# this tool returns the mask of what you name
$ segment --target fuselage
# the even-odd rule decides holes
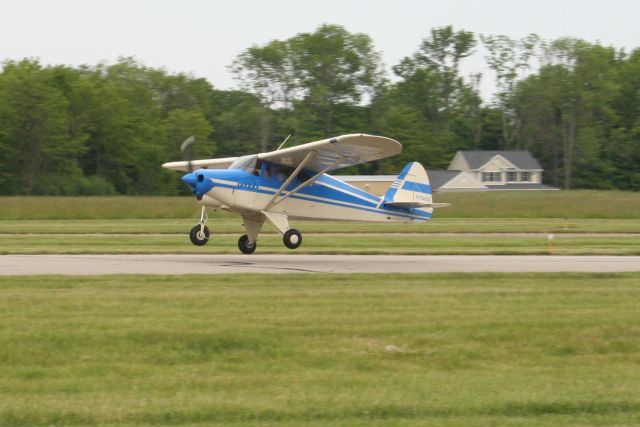
[[[377,222],[422,222],[431,218],[431,208],[407,208],[385,205],[382,198],[346,183],[327,174],[322,174],[308,185],[301,185],[315,175],[315,172],[305,170],[289,183],[274,201],[274,197],[292,171],[284,167],[264,162],[258,167],[241,169],[201,169],[187,175],[183,179],[202,199],[202,203],[211,208],[220,208],[245,215],[266,210],[270,212],[283,214],[292,219],[315,220],[343,220]],[[288,194],[297,189],[294,195]]]

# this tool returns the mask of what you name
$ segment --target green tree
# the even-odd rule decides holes
[[[393,70],[401,77],[408,79],[421,74],[431,81],[430,88],[436,91],[435,95],[441,105],[437,114],[431,109],[432,120],[437,115],[441,115],[440,119],[446,131],[450,130],[450,122],[456,98],[460,96],[460,91],[465,89],[460,77],[460,66],[461,60],[471,55],[476,43],[473,33],[462,30],[456,32],[452,26],[431,29],[430,36],[423,40],[417,52],[411,57],[406,58]]]
[[[0,82],[0,149],[2,153],[0,187],[5,194],[44,194],[49,192],[64,193],[68,190],[65,186],[76,176],[80,175],[77,159],[83,150],[84,134],[71,135],[69,131],[69,102],[55,84],[55,74],[51,69],[43,68],[36,60],[25,60],[18,62],[5,62]]]
[[[521,129],[522,122],[514,105],[515,88],[518,82],[524,77],[531,66],[530,61],[535,56],[536,50],[540,44],[540,38],[535,34],[531,34],[519,40],[516,40],[504,35],[481,35],[481,40],[489,52],[485,58],[490,68],[495,72],[497,90],[495,103],[501,109],[502,123],[502,148],[511,149]]]
[[[212,139],[213,127],[206,119],[201,111],[191,111],[180,109],[175,109],[170,112],[168,116],[164,121],[162,127],[164,140],[166,143],[167,152],[174,156],[180,156],[179,148],[184,139],[190,136],[194,136],[196,143],[194,146],[194,157],[207,158],[213,158],[215,154],[216,148]]]
[[[613,184],[616,188],[636,191],[640,191],[640,49],[634,49],[625,61],[621,62],[619,74],[620,89],[616,98],[612,104],[619,118],[618,125],[612,132],[611,140],[613,144],[611,155],[615,168],[612,173]]]
[[[288,123],[298,128],[296,133],[299,137],[308,133],[303,127],[313,123],[313,129],[307,134],[317,134],[315,122],[321,123],[323,136],[332,136],[336,128],[346,127],[335,123],[336,117],[349,118],[339,112],[359,105],[366,96],[371,96],[375,87],[383,80],[379,53],[375,51],[370,37],[364,34],[348,32],[343,26],[324,24],[312,33],[301,33],[287,40],[271,42],[263,46],[254,46],[241,53],[230,67],[241,83],[242,88],[255,94],[265,107],[274,108],[295,109],[294,118],[284,117]],[[262,146],[266,145],[265,130],[273,116],[262,116]]]
[[[323,120],[325,137],[334,133],[334,115],[336,106],[341,103],[352,105],[359,104],[366,94],[372,94],[375,87],[380,83],[382,76],[380,54],[374,50],[372,40],[368,35],[360,33],[351,34],[343,26],[326,24],[321,26],[313,33],[300,33],[290,40],[295,74],[300,86],[303,90],[305,100],[318,110]]]
[[[154,81],[151,77],[152,71],[142,66],[130,58],[125,58],[111,66],[101,65],[87,72],[86,78],[92,82],[94,102],[91,111],[90,137],[87,141],[88,151],[82,159],[82,165],[86,175],[103,177],[113,184],[120,194],[138,194],[152,192],[158,188],[148,186],[161,173],[157,166],[167,159],[161,156],[162,151],[155,149],[154,145],[161,145],[161,108]]]
[[[562,38],[549,44],[547,50],[548,64],[542,67],[537,75],[533,75],[517,86],[517,107],[523,120],[525,132],[521,136],[522,143],[541,156],[551,173],[554,183],[568,189],[576,187],[609,188],[613,185],[613,177],[615,151],[615,131],[618,127],[619,117],[615,109],[615,101],[619,96],[620,91],[619,72],[621,57],[615,49],[592,44],[576,39]]]
[[[407,122],[411,129],[409,134],[414,136],[401,140],[407,148],[407,152],[413,154],[428,167],[447,167],[455,150],[477,146],[481,137],[481,100],[477,91],[477,75],[471,83],[460,76],[460,65],[462,60],[471,54],[475,45],[475,39],[471,33],[464,31],[455,31],[451,26],[433,29],[428,37],[423,40],[418,50],[413,56],[405,58],[392,69],[401,79],[378,97],[374,103],[374,122],[379,124]],[[416,114],[422,116],[423,123],[418,125],[416,121]],[[399,114],[406,115],[404,119],[399,118]],[[385,126],[380,126],[381,131],[386,131]]]
[[[293,66],[293,57],[289,41],[274,40],[262,46],[254,45],[239,54],[229,68],[239,82],[243,90],[256,94],[265,106],[273,108],[291,108],[295,93],[298,89],[299,85],[296,78]]]

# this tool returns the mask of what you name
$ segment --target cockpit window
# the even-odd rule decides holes
[[[274,178],[280,181],[285,181],[291,174],[294,170],[294,168],[288,166],[280,165],[276,164],[266,163],[264,169],[264,177],[269,178]]]
[[[229,167],[229,169],[239,169],[254,173],[256,169],[257,161],[257,155],[246,155],[248,156],[243,156],[236,159]]]
[[[293,167],[283,165],[275,164],[268,162],[261,163],[261,161],[258,161],[258,165],[262,170],[261,176],[265,178],[275,179],[282,182],[284,181],[294,172],[295,168]],[[311,177],[310,173],[313,172],[304,170],[298,173],[294,182],[304,182],[308,181]]]

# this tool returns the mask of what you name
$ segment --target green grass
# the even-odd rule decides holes
[[[640,417],[640,274],[476,274],[466,275],[307,275],[303,282],[298,275],[143,277],[139,276],[75,277],[0,277],[0,426],[125,426],[188,425],[353,426],[638,425]]]
[[[291,224],[305,233],[530,233],[640,233],[640,219],[575,219],[549,218],[444,218],[436,217],[426,223],[402,224],[371,223],[359,222],[328,222],[292,221]],[[186,234],[198,221],[199,217],[194,215],[191,219],[112,219],[90,220],[0,220],[0,234],[49,234],[53,233],[74,234],[99,233],[116,234]],[[244,234],[241,217],[215,213],[210,216],[208,225],[214,233],[225,233]],[[262,231],[266,233],[276,233],[267,223]]]
[[[613,236],[587,237],[569,240],[557,240],[555,254],[616,254],[627,255],[640,253],[640,193],[592,191],[573,191],[569,192],[522,192],[444,193],[436,195],[437,201],[451,201],[453,208],[439,209],[431,221],[417,224],[385,224],[354,222],[311,222],[293,221],[292,226],[300,229],[306,236],[304,246],[297,252],[310,253],[491,254],[547,254],[545,233],[625,233],[638,234],[638,238]],[[60,197],[0,197],[0,253],[236,253],[237,236],[245,233],[240,217],[224,212],[211,213],[209,225],[214,235],[214,243],[205,249],[193,248],[186,239],[186,233],[199,219],[199,209],[192,197],[98,197],[74,198]],[[497,236],[311,236],[312,233],[509,233],[540,233],[529,237]],[[261,253],[287,252],[273,228],[266,224],[259,243]],[[88,233],[108,236],[74,236]]]
[[[53,219],[129,219],[133,218],[148,219],[176,219],[193,217],[196,210],[199,216],[199,208],[194,197],[153,197],[147,196],[79,197],[50,197],[46,196],[18,197],[0,197],[0,220]]]
[[[257,253],[357,254],[549,254],[547,235],[537,235],[522,237],[495,235],[472,236],[465,235],[447,236],[395,235],[391,234],[367,235],[305,235],[302,247],[292,251],[283,246],[281,235],[266,234],[259,237]],[[94,253],[192,253],[207,254],[238,253],[237,235],[214,235],[205,247],[197,247],[191,244],[187,235],[125,235],[121,234],[99,235],[0,235],[0,254],[51,254],[62,253],[73,254]],[[553,255],[640,255],[640,234],[628,237],[604,236],[564,237],[558,235],[554,241]]]
[[[640,219],[640,193],[613,191],[578,190],[580,191],[498,191],[474,193],[437,193],[433,196],[436,202],[449,202],[453,206],[438,210],[436,215],[440,218],[529,218]],[[0,220],[51,219],[184,219],[196,217],[199,213],[197,204],[193,197],[134,197],[119,196],[115,197],[0,197]]]
[[[434,200],[451,203],[451,207],[437,211],[442,218],[454,217],[463,218],[553,218],[614,219],[640,219],[640,192],[580,190],[570,191],[499,191],[467,193],[435,193]]]

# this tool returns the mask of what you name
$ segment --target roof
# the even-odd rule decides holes
[[[521,150],[502,150],[488,151],[479,150],[475,151],[458,151],[464,158],[471,169],[478,169],[488,162],[494,157],[498,155],[501,156],[521,169],[528,170],[543,170],[538,160],[533,157],[529,151]]]
[[[455,170],[428,170],[427,173],[430,183],[432,189],[436,190],[443,186],[455,177],[461,173],[461,171]]]

